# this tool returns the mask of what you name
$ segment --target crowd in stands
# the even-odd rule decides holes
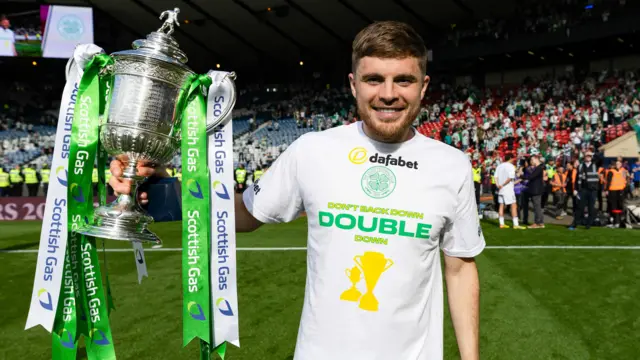
[[[640,119],[640,73],[635,71],[607,71],[576,79],[571,73],[557,78],[528,79],[518,86],[502,86],[479,89],[471,85],[456,87],[444,84],[431,86],[423,103],[422,111],[413,124],[424,135],[442,141],[467,153],[474,165],[481,168],[484,193],[492,192],[493,173],[506,154],[518,157],[524,174],[524,162],[532,152],[539,152],[547,166],[547,200],[552,193],[551,182],[558,167],[565,168],[583,160],[588,151],[596,152],[597,166],[606,168],[605,160],[597,153],[600,146],[630,131],[629,120]],[[249,185],[256,171],[261,174],[298,136],[310,131],[319,131],[357,121],[355,106],[348,88],[317,91],[297,88],[251,87],[240,91],[234,115],[234,163],[247,174],[241,179]],[[43,92],[29,91],[26,84],[14,84],[9,101],[0,112],[0,158],[6,171],[27,164],[39,169],[45,164],[50,165],[58,103],[53,99],[42,98]],[[622,159],[622,167],[627,168],[629,195],[632,194],[634,183],[640,181],[640,170],[635,164],[635,159]],[[180,157],[178,153],[170,165],[171,175],[180,176]],[[562,210],[553,213],[558,217],[565,216],[564,204]],[[53,97],[59,97],[59,93],[51,92]]]
[[[573,0],[528,0],[515,2],[515,12],[511,17],[486,18],[474,23],[464,24],[452,24],[447,39],[447,43],[457,45],[481,41],[504,40],[520,35],[561,32],[567,36],[571,37],[571,29],[577,26],[590,23],[614,21],[616,16],[629,10],[629,7],[638,5],[631,2],[628,5],[626,0],[597,0],[588,2]]]

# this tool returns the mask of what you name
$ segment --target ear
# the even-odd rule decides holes
[[[421,99],[423,99],[425,95],[427,89],[430,81],[430,77],[427,75],[426,74],[423,80],[423,83],[421,91]]]
[[[354,73],[350,73],[348,76],[351,89],[352,95],[355,99],[356,97],[356,90],[355,81],[355,77]]]

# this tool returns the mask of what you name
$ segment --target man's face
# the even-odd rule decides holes
[[[616,161],[616,165],[615,163],[616,169],[620,169],[622,166],[622,162],[620,161]]]
[[[349,74],[349,77],[352,93],[356,99],[358,112],[369,131],[383,141],[396,142],[405,140],[410,127],[420,111],[420,104],[429,83],[429,77],[424,75],[420,69],[418,59],[414,57],[409,57],[401,59],[392,59],[369,57],[365,57],[359,60],[355,73]]]
[[[6,18],[1,20],[0,21],[0,27],[5,28],[3,29],[8,29],[10,26],[10,21]]]

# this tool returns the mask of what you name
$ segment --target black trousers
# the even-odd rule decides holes
[[[595,203],[597,196],[598,190],[583,189],[579,191],[579,201],[578,206],[574,214],[574,219],[572,224],[573,228],[583,223],[588,229],[593,223],[593,221],[595,214]],[[584,216],[584,212],[585,206],[588,210],[588,217],[585,222]]]
[[[598,206],[599,211],[602,212],[603,210],[604,205],[603,196],[603,185],[599,183],[598,186],[597,194]]]
[[[496,185],[492,183],[491,188],[491,189],[493,197],[494,206],[496,211],[499,209],[498,198],[498,190]]]
[[[528,220],[529,212],[529,202],[531,198],[530,194],[526,192],[522,192],[524,193],[521,193],[521,201],[519,204],[519,212],[521,207],[522,211],[522,215],[521,220],[522,224],[527,225],[529,224]]]
[[[480,198],[481,184],[477,182],[474,182],[475,194],[476,204],[479,210],[480,201]]]
[[[624,206],[624,190],[615,190],[613,191],[609,191],[608,195],[609,207],[610,216],[614,218],[614,224],[620,224],[621,217]]]

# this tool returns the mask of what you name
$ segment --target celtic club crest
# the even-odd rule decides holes
[[[394,173],[386,167],[382,166],[376,166],[368,169],[363,175],[361,181],[361,185],[364,192],[369,196],[376,199],[385,198],[393,192],[396,186],[396,178]]]

